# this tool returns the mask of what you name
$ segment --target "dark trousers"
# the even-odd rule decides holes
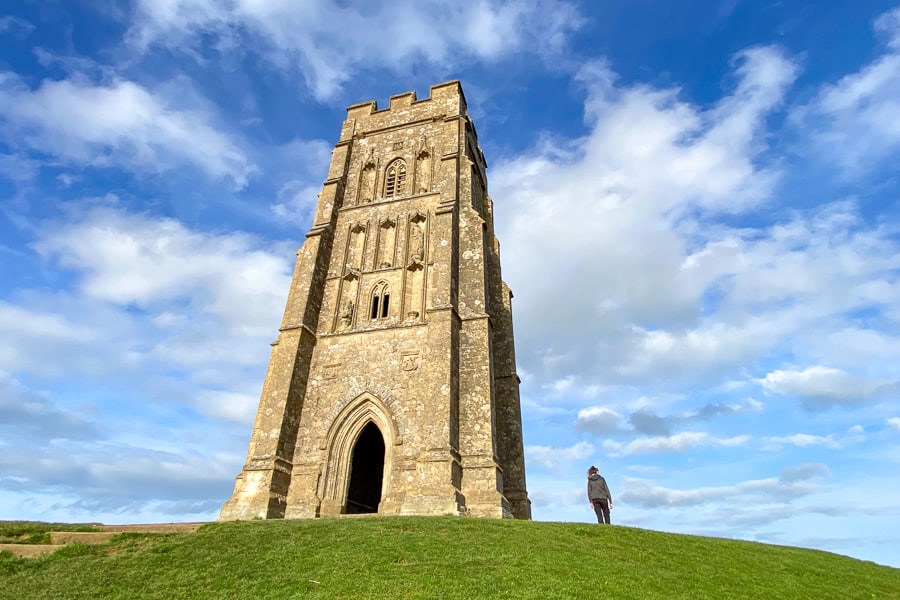
[[[598,519],[598,523],[603,524],[610,524],[610,513],[609,504],[607,499],[592,499],[592,504]]]

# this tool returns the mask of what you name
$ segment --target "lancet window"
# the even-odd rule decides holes
[[[405,193],[406,187],[407,170],[405,161],[401,159],[396,159],[388,165],[385,178],[384,197],[388,198],[398,196]]]
[[[372,292],[371,301],[370,320],[379,320],[386,319],[389,314],[390,306],[390,288],[387,282],[382,281],[375,285]]]

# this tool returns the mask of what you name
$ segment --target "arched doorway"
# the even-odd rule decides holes
[[[376,513],[381,499],[385,453],[385,446],[383,437],[378,427],[371,420],[363,429],[354,446],[351,456],[350,478],[347,495],[346,514]]]

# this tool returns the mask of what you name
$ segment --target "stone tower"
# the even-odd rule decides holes
[[[452,514],[529,519],[532,513],[526,490],[518,379],[515,366],[510,290],[501,279],[498,242],[493,232],[492,202],[486,191],[486,165],[460,84],[454,81],[431,86],[429,99],[417,100],[414,91],[392,97],[386,110],[371,101],[349,107],[318,202],[312,227],[300,249],[278,337],[274,342],[246,462],[218,519],[299,518],[370,512],[386,515],[433,515]]]

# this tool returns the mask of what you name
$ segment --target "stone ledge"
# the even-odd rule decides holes
[[[68,544],[76,543],[89,544],[100,544],[108,542],[113,536],[124,533],[154,533],[161,534],[184,533],[192,533],[208,522],[191,522],[183,523],[140,524],[126,525],[96,525],[95,528],[99,531],[83,532],[49,532],[52,544],[18,544],[10,543],[0,544],[0,552],[7,551],[20,558],[32,558],[47,554],[59,549]]]
[[[33,558],[50,553],[61,548],[61,545],[45,544],[0,544],[0,552],[4,551],[8,551],[18,558]]]
[[[192,533],[209,522],[187,522],[183,523],[138,524],[122,525],[100,525],[96,527],[103,532],[128,533]]]
[[[90,544],[101,544],[107,542],[111,538],[119,533],[112,531],[99,531],[95,532],[49,532],[52,545],[63,545],[75,543]]]

